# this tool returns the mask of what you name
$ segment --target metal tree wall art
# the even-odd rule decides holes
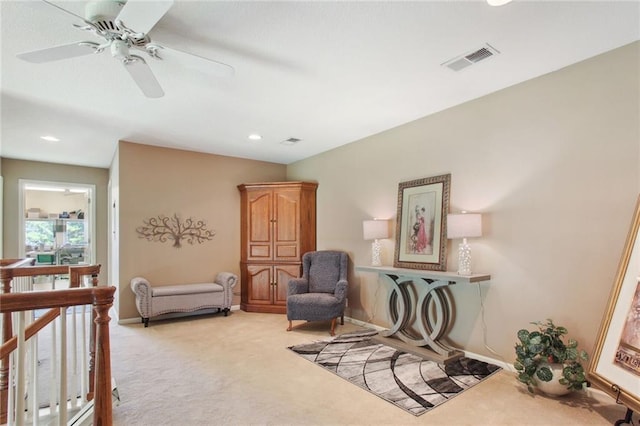
[[[173,247],[178,248],[182,246],[180,241],[184,240],[188,243],[193,245],[195,243],[201,244],[205,241],[213,239],[216,234],[214,230],[207,229],[205,221],[189,218],[183,221],[176,213],[171,217],[160,215],[143,221],[144,225],[135,229],[140,238],[144,238],[151,241],[165,242],[169,240],[173,240]]]

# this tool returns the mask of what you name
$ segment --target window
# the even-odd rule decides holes
[[[40,181],[19,179],[19,225],[22,230],[19,234],[19,257],[36,257],[38,263],[51,264],[68,264],[91,263],[95,260],[92,255],[95,251],[95,207],[92,201],[95,191],[95,185],[91,184]],[[53,257],[45,259],[45,256]]]
[[[29,220],[27,219],[25,223],[25,243],[28,252],[39,248],[46,248],[50,250],[54,246],[55,240],[55,221],[43,220]]]
[[[66,224],[66,231],[64,235],[64,243],[74,245],[87,245],[87,237],[85,231],[85,223],[81,220],[77,221],[73,220],[69,220]]]

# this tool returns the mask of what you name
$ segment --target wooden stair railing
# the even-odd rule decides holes
[[[110,318],[108,312],[112,305],[115,287],[99,287],[97,278],[101,265],[75,266],[24,266],[33,264],[33,259],[2,259],[0,263],[0,279],[2,293],[0,295],[0,311],[3,321],[0,355],[0,424],[6,423],[8,414],[9,356],[17,347],[18,338],[12,335],[12,312],[40,309],[50,309],[47,313],[25,328],[25,339],[29,339],[41,329],[60,315],[60,308],[81,305],[93,304],[93,308],[90,337],[89,380],[89,393],[86,400],[94,400],[94,425],[103,425],[107,426],[112,424],[111,375],[109,327]],[[68,273],[70,289],[19,293],[11,293],[11,282],[14,277],[45,275],[66,275]],[[82,276],[92,276],[91,288],[79,288]]]

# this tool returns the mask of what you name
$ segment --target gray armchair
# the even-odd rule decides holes
[[[292,331],[292,320],[320,321],[331,320],[331,336],[335,335],[336,318],[341,317],[344,325],[344,311],[346,303],[348,285],[347,275],[348,258],[346,252],[336,251],[315,251],[305,253],[302,258],[303,274],[301,278],[292,279],[288,282],[287,317],[289,324],[287,331]]]

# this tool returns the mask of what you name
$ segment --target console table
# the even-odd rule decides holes
[[[390,329],[381,332],[380,334],[386,337],[394,336],[406,343],[413,346],[427,346],[438,355],[437,359],[445,362],[460,356],[462,352],[448,345],[441,340],[450,327],[453,321],[453,305],[449,292],[445,291],[447,286],[455,284],[466,284],[490,280],[490,275],[484,274],[476,274],[467,276],[459,275],[455,272],[446,272],[410,269],[390,267],[356,266],[356,271],[376,273],[385,278],[393,287],[387,296],[387,311],[393,323]],[[415,307],[415,324],[422,338],[417,338],[411,333],[407,329],[414,310],[411,301],[408,285],[421,286],[426,287],[426,291],[421,292]]]

